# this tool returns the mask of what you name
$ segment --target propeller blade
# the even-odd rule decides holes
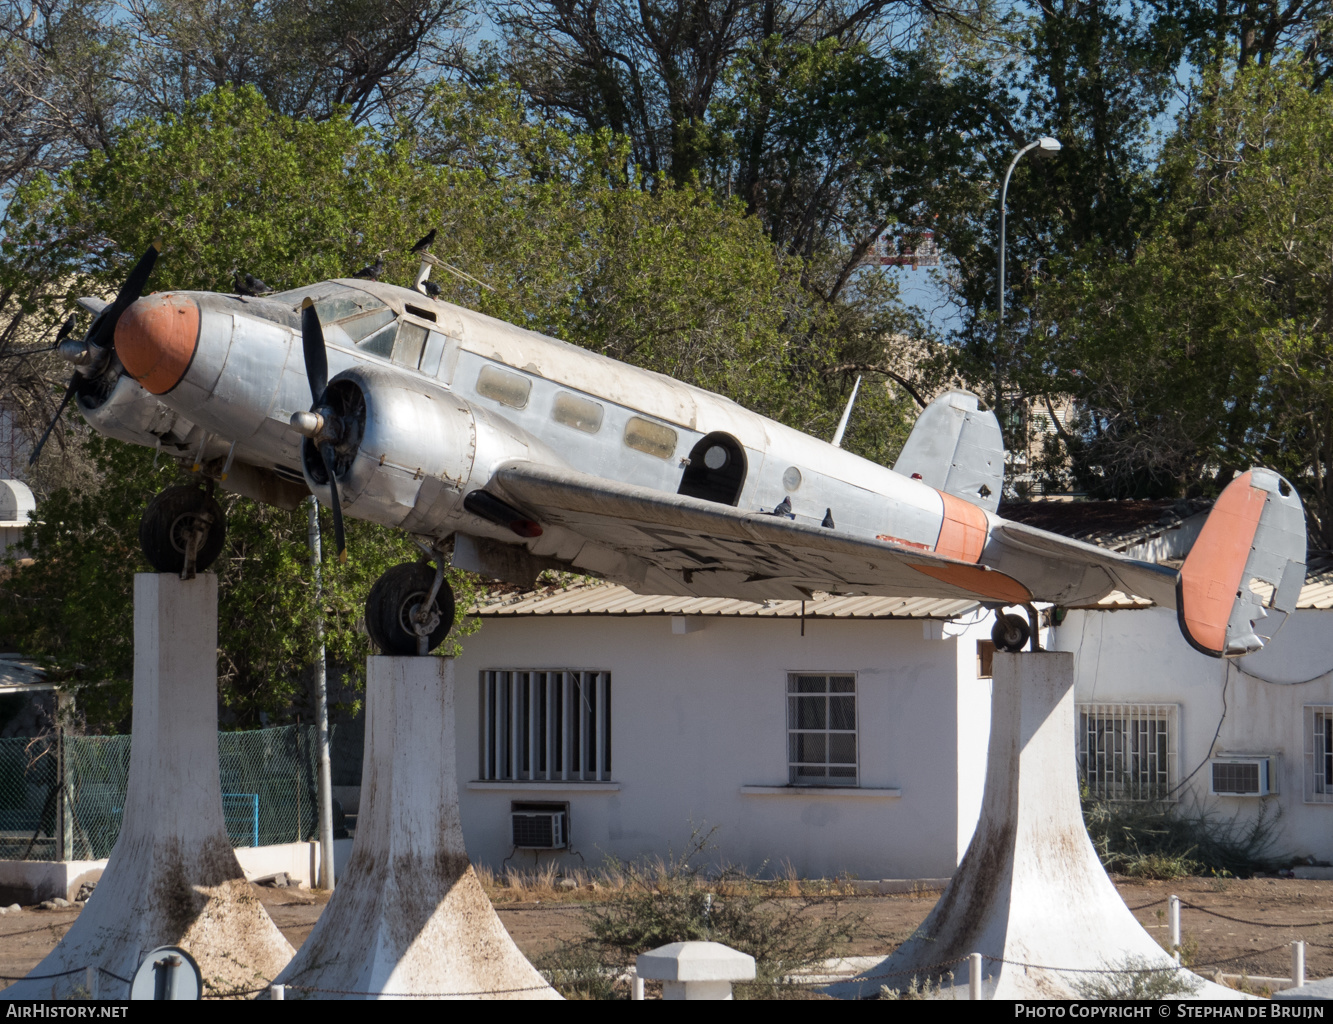
[[[131,271],[112,304],[108,307],[96,326],[96,337],[89,340],[103,348],[108,347],[108,342],[113,339],[116,323],[126,308],[140,297],[162,248],[164,240],[159,236],[152,243]]]
[[[29,466],[34,465],[53,430],[60,418],[66,406],[75,393],[79,378],[77,372],[72,377],[63,398],[47,428],[35,447],[28,461]]]
[[[324,442],[318,446],[328,475],[331,495],[331,508],[333,513],[336,545],[338,550],[338,559],[340,563],[345,563],[347,559],[344,526],[335,472],[336,466],[336,459],[333,445],[329,442]]]
[[[304,360],[313,403],[318,405],[327,387],[328,375],[327,356],[322,328],[312,300],[307,296],[302,303],[302,336]]]

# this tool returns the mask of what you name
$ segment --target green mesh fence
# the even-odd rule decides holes
[[[131,737],[66,737],[60,740],[55,737],[0,739],[0,859],[98,859],[108,856],[120,832],[127,788]],[[311,726],[289,726],[219,734],[219,762],[224,820],[233,846],[267,845],[312,839],[317,832],[315,728]],[[59,771],[63,747],[64,772]]]

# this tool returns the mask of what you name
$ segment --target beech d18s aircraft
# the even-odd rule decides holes
[[[817,593],[973,599],[989,607],[1027,610],[998,616],[994,637],[1002,650],[1036,646],[1034,602],[1086,604],[1119,589],[1176,609],[1185,639],[1209,656],[1234,657],[1260,649],[1294,608],[1306,572],[1304,508],[1291,485],[1270,469],[1252,468],[1225,488],[1181,570],[1151,564],[1003,519],[996,514],[1003,486],[1004,450],[997,419],[968,392],[946,392],[924,410],[892,471],[747,410],[725,398],[428,296],[429,253],[413,290],[361,279],[334,280],[264,296],[194,292],[142,294],[161,242],[141,257],[115,301],[79,300],[96,317],[82,341],[64,334],[57,349],[76,368],[66,396],[102,434],[165,451],[201,472],[204,486],[170,487],[148,505],[140,532],[145,553],[157,571],[189,574],[207,567],[221,550],[225,526],[213,484],[289,509],[311,493],[332,509],[339,553],[344,555],[343,515],[403,529],[418,541],[424,559],[389,570],[372,588],[366,607],[367,631],[385,654],[427,653],[442,641],[454,619],[454,601],[443,579],[446,564],[529,585],[543,569],[556,568],[607,578],[639,593],[748,599],[810,599]]]

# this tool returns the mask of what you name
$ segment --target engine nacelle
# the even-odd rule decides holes
[[[477,408],[441,385],[384,367],[360,366],[340,373],[330,381],[325,403],[340,420],[335,466],[341,504],[346,514],[421,535],[439,536],[455,530],[463,513],[463,499],[469,491],[486,486],[496,465],[514,459],[533,459],[564,464],[548,447],[487,410]],[[330,503],[327,473],[315,444],[307,439],[302,446],[302,468],[309,486],[323,504]]]
[[[196,452],[203,437],[203,431],[193,423],[162,403],[127,374],[121,373],[108,390],[101,380],[79,382],[75,400],[84,418],[101,434],[130,443],[151,448],[162,447],[175,456],[185,452]],[[219,443],[214,446],[225,454],[226,446]],[[217,451],[209,451],[206,456],[216,455]]]

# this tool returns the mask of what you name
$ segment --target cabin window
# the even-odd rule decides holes
[[[677,431],[663,425],[636,416],[630,418],[626,425],[623,437],[625,445],[631,448],[662,459],[670,459],[675,453],[677,441]]]
[[[603,416],[603,408],[600,404],[566,392],[561,392],[556,395],[552,410],[552,417],[558,422],[588,433],[596,433],[600,428]]]
[[[527,405],[531,389],[531,381],[521,375],[505,370],[493,365],[486,365],[480,371],[477,383],[478,394],[516,409],[523,409]]]
[[[704,500],[736,506],[747,474],[747,459],[743,448],[735,438],[726,433],[715,432],[704,436],[690,452],[688,464],[684,471],[678,493]]]
[[[428,332],[424,326],[404,321],[399,328],[393,350],[393,362],[416,369],[418,365]]]

